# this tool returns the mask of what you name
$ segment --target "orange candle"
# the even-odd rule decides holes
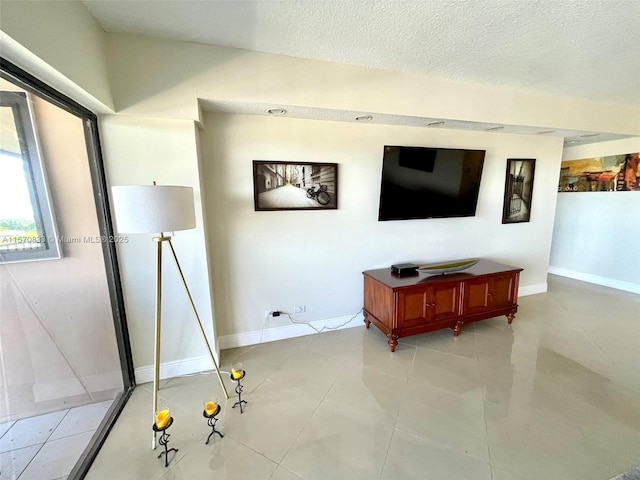
[[[217,404],[216,403],[212,401],[209,401],[205,403],[205,410],[206,414],[211,416],[212,415],[216,412],[217,406]]]
[[[158,429],[162,429],[166,427],[168,424],[170,420],[170,411],[169,409],[165,409],[158,412],[157,411],[156,418],[156,426]]]

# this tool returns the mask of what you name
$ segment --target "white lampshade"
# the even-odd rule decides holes
[[[112,197],[118,233],[155,233],[168,232],[195,228],[195,216],[193,191],[192,187],[157,185],[137,185],[133,186],[112,186]]]

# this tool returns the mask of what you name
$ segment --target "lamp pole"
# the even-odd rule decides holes
[[[193,191],[190,187],[172,186],[156,186],[154,181],[154,186],[112,186],[114,207],[119,233],[161,233],[152,239],[156,242],[156,289],[155,322],[154,371],[153,413],[154,419],[158,408],[158,396],[160,376],[161,329],[162,309],[162,244],[168,242],[174,261],[212,362],[220,384],[226,398],[229,397],[212,349],[199,316],[171,241],[171,236],[164,235],[164,232],[196,228]],[[153,432],[152,449],[156,448],[156,431]]]

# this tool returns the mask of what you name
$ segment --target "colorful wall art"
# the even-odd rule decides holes
[[[587,192],[610,191],[640,191],[640,161],[639,152],[567,161],[562,161],[558,188],[558,192]]]

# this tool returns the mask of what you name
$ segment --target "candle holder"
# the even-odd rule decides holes
[[[240,409],[242,415],[243,411],[243,404],[247,404],[247,402],[241,398],[243,387],[240,382],[245,376],[246,372],[240,367],[232,369],[230,376],[231,380],[237,382],[237,387],[236,385],[235,391],[238,395],[238,402],[234,403],[233,408],[239,405]]]
[[[167,445],[168,445],[170,435],[165,431],[173,424],[173,417],[170,417],[168,424],[162,427],[158,427],[156,423],[153,424],[153,428],[154,432],[162,432],[159,440],[159,444],[164,447],[164,451],[159,454],[157,458],[161,458],[162,455],[165,455],[165,467],[168,467],[168,453],[172,451],[178,452],[178,449],[174,448],[168,449]]]
[[[217,430],[215,426],[218,420],[217,417],[221,410],[220,404],[217,404],[215,410],[210,414],[208,414],[206,408],[203,412],[203,416],[207,419],[207,425],[213,429],[207,438],[205,444],[209,444],[210,439],[214,434],[218,434],[222,438],[225,436],[221,432]]]

